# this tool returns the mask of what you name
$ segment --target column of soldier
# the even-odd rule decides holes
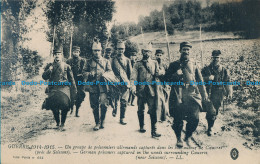
[[[221,66],[221,50],[214,50],[212,53],[212,62],[201,70],[190,60],[192,46],[190,42],[181,42],[179,51],[181,54],[179,60],[173,62],[168,65],[162,62],[162,58],[164,53],[161,49],[157,49],[155,54],[156,60],[152,60],[152,44],[147,44],[142,50],[142,59],[139,61],[135,61],[137,52],[132,52],[131,60],[124,56],[125,46],[123,42],[119,41],[116,46],[115,56],[111,57],[112,51],[111,47],[105,48],[105,55],[102,57],[102,48],[100,42],[94,42],[92,48],[93,55],[91,59],[85,60],[80,57],[80,47],[76,46],[73,47],[73,57],[69,59],[64,64],[62,50],[54,50],[54,62],[47,65],[43,74],[43,79],[51,81],[67,81],[71,82],[71,86],[49,86],[46,91],[48,97],[43,104],[43,108],[52,110],[58,127],[63,129],[67,114],[69,110],[76,106],[75,116],[79,118],[79,108],[85,97],[85,91],[89,91],[89,98],[91,109],[92,107],[95,122],[94,131],[104,128],[104,123],[108,106],[111,105],[113,109],[112,115],[116,117],[117,109],[117,101],[120,101],[120,124],[126,125],[125,114],[128,105],[132,105],[136,95],[138,108],[137,113],[140,128],[139,133],[145,133],[144,118],[145,104],[147,104],[151,122],[151,134],[153,138],[157,138],[162,135],[157,132],[156,125],[157,121],[165,120],[168,107],[169,113],[174,119],[172,127],[177,138],[177,147],[183,147],[183,142],[181,137],[181,133],[183,128],[183,121],[187,120],[186,129],[186,135],[184,141],[188,142],[199,123],[199,112],[202,110],[203,102],[210,102],[208,106],[206,105],[207,110],[206,118],[208,122],[208,128],[207,132],[208,136],[212,136],[212,128],[222,102],[225,96],[232,97],[232,86],[218,86],[190,85],[190,81],[194,81],[198,82],[203,81],[228,82],[230,78],[228,70]],[[112,80],[124,81],[128,85],[120,86],[93,85],[85,86],[77,85],[79,81],[114,81]],[[175,85],[169,86],[165,85],[134,85],[134,81],[143,82],[163,81],[172,82],[182,81],[184,85]],[[61,122],[59,116],[61,111]]]

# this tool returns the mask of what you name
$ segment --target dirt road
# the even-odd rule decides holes
[[[145,121],[147,132],[143,134],[138,132],[137,106],[129,106],[126,115],[126,120],[128,124],[124,126],[119,123],[119,113],[116,118],[112,116],[112,111],[111,106],[107,112],[105,129],[97,131],[93,131],[94,121],[93,115],[89,104],[88,94],[80,110],[80,118],[74,117],[74,113],[68,116],[65,127],[65,131],[60,131],[55,128],[55,124],[53,120],[47,120],[41,124],[49,124],[29,139],[24,140],[23,148],[19,147],[16,142],[10,143],[5,143],[2,147],[2,161],[8,163],[57,163],[61,163],[92,163],[111,162],[128,163],[142,163],[144,162],[155,163],[159,161],[167,163],[177,162],[189,162],[210,161],[219,160],[234,162],[244,162],[252,160],[252,164],[256,162],[255,159],[260,159],[256,155],[260,152],[245,145],[246,140],[234,129],[223,129],[223,125],[227,124],[223,121],[224,115],[220,114],[215,127],[214,126],[215,135],[209,137],[205,134],[206,128],[205,114],[201,113],[199,126],[192,139],[189,146],[185,143],[184,148],[180,149],[175,147],[176,139],[173,131],[170,126],[171,118],[162,123],[158,123],[158,130],[163,136],[159,139],[152,139],[150,133],[150,124],[148,114],[145,115]],[[239,155],[238,159],[235,161],[231,159],[230,152],[232,148],[237,148]],[[52,111],[38,111],[37,115],[44,115],[49,117]],[[40,103],[34,107],[40,108]]]

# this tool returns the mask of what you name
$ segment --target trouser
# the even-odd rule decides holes
[[[195,102],[191,101],[187,102],[184,102],[181,104],[177,106],[175,106],[174,113],[173,115],[174,119],[172,126],[172,130],[173,129],[175,133],[177,138],[181,138],[181,132],[183,128],[183,121],[186,117],[187,124],[186,125],[186,136],[187,138],[192,136],[192,134],[196,129],[198,125],[199,121],[199,115],[200,109],[199,105]]]
[[[147,102],[148,108],[148,113],[150,114],[151,126],[151,133],[155,133],[156,131],[157,116],[156,111],[156,98],[157,97],[148,95],[144,97],[137,97],[137,101],[138,109],[137,113],[138,117],[139,123],[140,128],[144,128],[144,117],[145,105]]]
[[[125,118],[125,114],[127,106],[127,102],[129,95],[129,89],[121,91],[119,97],[115,98],[115,107],[113,111],[113,113],[115,113],[116,115],[117,111],[118,101],[120,101],[120,119],[124,119]]]
[[[91,96],[89,97],[91,108],[92,108],[95,121],[96,125],[101,124],[99,123],[104,123],[105,118],[108,105],[109,105],[109,100],[107,98],[107,94],[105,93],[92,93],[88,94]]]
[[[79,109],[81,105],[84,100],[85,96],[85,94],[84,90],[82,90],[78,89],[78,93],[77,94],[75,103],[76,107],[76,115],[78,115]]]
[[[129,103],[133,104],[135,97],[135,95],[131,92],[130,92],[128,100],[128,104]]]
[[[54,116],[57,126],[59,126],[60,122],[60,110],[56,109],[54,110],[52,110]],[[64,125],[65,123],[68,111],[69,110],[61,110],[61,125]]]
[[[223,101],[223,96],[224,98],[223,91],[219,89],[216,90],[212,90],[212,93],[210,99],[215,109],[208,109],[208,111],[206,115],[206,117],[208,124],[208,129],[211,130],[211,129],[214,125],[214,123],[218,114],[219,110],[219,108],[220,108]]]

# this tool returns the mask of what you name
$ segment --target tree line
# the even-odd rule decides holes
[[[126,23],[118,25],[114,25],[112,29],[112,35],[116,30],[118,35],[122,38],[137,35],[141,33],[141,26],[144,33],[145,32],[150,32],[163,31],[164,27],[163,12],[165,13],[165,17],[167,28],[168,34],[174,34],[175,30],[183,31],[192,30],[199,30],[201,24],[203,31],[208,31],[233,32],[242,36],[246,38],[256,38],[260,37],[260,21],[259,17],[260,13],[260,4],[259,0],[253,0],[231,1],[224,3],[215,2],[210,4],[208,0],[207,6],[203,8],[201,2],[192,0],[182,1],[184,0],[178,0],[167,6],[168,5],[164,5],[160,11],[156,10],[152,11],[149,16],[140,16],[138,24],[132,23]]]

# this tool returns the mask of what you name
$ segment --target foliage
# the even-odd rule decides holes
[[[131,53],[131,52],[135,52],[138,53],[139,52],[139,48],[137,43],[133,42],[132,42],[129,40],[128,39],[125,43],[125,48],[126,46],[125,51],[125,56],[129,58]]]
[[[109,37],[107,30],[106,23],[112,20],[112,16],[115,11],[114,7],[114,3],[110,0],[98,1],[60,1],[48,1],[46,14],[48,21],[50,31],[47,32],[49,41],[52,42],[54,30],[54,26],[56,27],[55,34],[56,32],[55,42],[55,46],[63,46],[64,53],[65,57],[69,57],[69,47],[71,39],[71,34],[73,31],[72,43],[81,47],[81,55],[85,56],[87,54],[91,54],[91,48],[94,37],[98,37],[102,43],[103,49],[106,45]]]
[[[161,11],[155,10],[151,12],[149,16],[141,17],[140,16],[138,25],[143,27],[144,32],[156,31],[160,31],[164,30],[163,13],[163,10],[165,13],[167,29],[169,34],[173,34],[175,30],[188,30],[199,29],[199,25],[202,24],[203,29],[207,31],[238,31],[242,35],[248,38],[256,38],[260,37],[260,31],[259,33],[260,23],[259,17],[260,13],[260,4],[258,0],[246,0],[222,3],[216,2],[204,8],[201,7],[201,3],[197,1],[190,0],[186,1],[177,0],[168,6],[164,5]]]

